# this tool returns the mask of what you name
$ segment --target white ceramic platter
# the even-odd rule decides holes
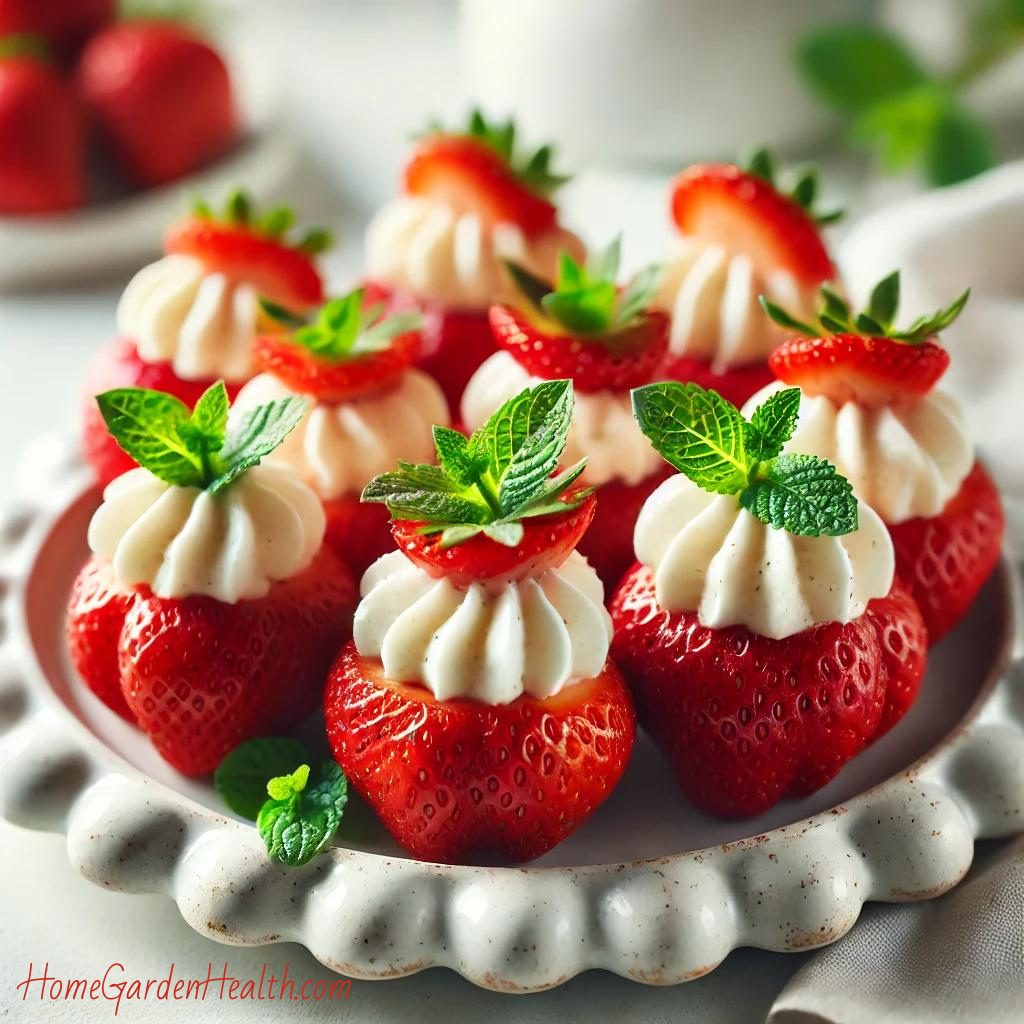
[[[921,697],[903,722],[820,792],[747,822],[721,822],[701,816],[684,802],[655,750],[642,738],[623,782],[605,806],[570,839],[527,869],[490,865],[455,867],[416,862],[401,853],[365,808],[356,807],[344,823],[337,847],[300,870],[269,863],[255,828],[225,815],[210,787],[182,779],[158,759],[141,735],[100,705],[75,677],[64,650],[64,607],[71,582],[86,554],[84,530],[99,497],[69,450],[47,468],[37,467],[35,497],[0,519],[0,813],[15,825],[67,834],[68,857],[85,876],[112,889],[170,894],[195,930],[229,944],[299,941],[330,968],[357,978],[390,978],[439,964],[493,990],[526,991],[552,987],[587,969],[605,969],[648,983],[677,983],[710,972],[735,947],[802,950],[834,941],[853,925],[865,901],[925,900],[955,886],[970,866],[975,839],[1024,832],[1024,650],[1018,570],[1004,562],[965,622],[933,652]]]

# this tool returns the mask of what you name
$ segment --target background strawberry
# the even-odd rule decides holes
[[[25,33],[41,36],[53,51],[63,58],[72,57],[89,37],[114,19],[117,6],[116,0],[0,0],[0,36]]]
[[[86,188],[84,147],[85,143],[82,113],[71,89],[55,66],[51,64],[37,40],[23,35],[0,38],[0,214],[34,214],[67,210],[84,202]]]
[[[610,661],[600,677],[571,684],[543,702],[525,695],[504,706],[486,706],[470,700],[437,701],[427,688],[382,679],[380,660],[361,658],[351,642],[334,665],[327,686],[324,709],[328,736],[334,755],[354,786],[379,815],[397,841],[414,856],[430,861],[463,862],[475,851],[488,850],[517,861],[537,857],[565,838],[609,795],[626,767],[635,735],[631,701],[620,674]]]
[[[76,75],[77,88],[96,130],[105,141],[125,179],[138,186],[152,186],[169,182],[201,167],[230,148],[239,134],[230,75],[219,53],[187,27],[171,21],[123,21],[99,32],[90,39],[81,56]]]

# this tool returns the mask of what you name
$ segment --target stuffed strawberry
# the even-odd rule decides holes
[[[799,386],[805,395],[797,427],[787,449],[827,457],[847,476],[860,499],[874,508],[890,528],[896,555],[896,572],[917,599],[934,644],[963,617],[999,559],[1005,517],[996,487],[975,456],[957,400],[935,387],[950,362],[948,353],[936,343],[936,335],[956,319],[968,298],[967,291],[946,309],[918,319],[908,330],[898,330],[894,324],[899,302],[899,274],[893,272],[873,289],[868,309],[854,317],[845,301],[826,287],[822,293],[822,304],[817,321],[803,323],[767,300],[766,309],[777,323],[798,335],[783,343],[771,356],[771,367],[783,383]]]
[[[186,775],[209,774],[229,751],[246,739],[286,728],[317,707],[332,658],[350,635],[356,587],[347,567],[322,543],[326,521],[318,496],[286,467],[259,464],[301,420],[306,402],[292,397],[228,417],[228,395],[220,381],[201,397],[192,413],[172,395],[141,389],[122,389],[98,396],[97,402],[114,437],[141,466],[110,483],[88,529],[93,556],[75,582],[69,607],[68,636],[72,659],[84,681],[106,704],[146,732],[163,758]]]
[[[545,853],[581,824],[608,795],[626,768],[635,735],[633,708],[622,677],[607,656],[612,631],[600,579],[574,549],[594,514],[595,496],[575,486],[583,463],[553,475],[565,447],[574,402],[569,380],[547,381],[512,398],[472,438],[439,426],[434,432],[439,466],[405,464],[369,483],[363,498],[389,507],[398,550],[384,556],[364,575],[353,637],[331,670],[325,701],[326,729],[337,761],[395,838],[417,858],[461,863],[482,849],[514,860],[527,860]]]
[[[682,790],[705,812],[730,817],[758,814],[784,798],[802,796],[828,783],[852,757],[898,721],[918,693],[926,662],[927,633],[915,601],[894,578],[894,555],[886,527],[871,508],[856,501],[849,483],[826,461],[811,455],[779,454],[795,427],[800,406],[798,388],[774,394],[746,420],[730,402],[696,384],[652,384],[633,392],[638,423],[660,453],[679,471],[650,496],[640,515],[635,534],[638,563],[615,593],[611,607],[615,631],[612,654],[632,688],[640,720],[672,764]]]
[[[269,321],[260,308],[261,297],[297,314],[318,307],[324,299],[322,280],[314,258],[331,243],[327,232],[313,228],[292,241],[288,236],[295,216],[285,207],[258,214],[243,191],[230,196],[222,216],[217,216],[204,202],[196,202],[190,215],[171,226],[164,239],[166,256],[137,273],[121,296],[117,316],[121,337],[98,352],[91,365],[84,394],[82,442],[85,455],[103,485],[136,464],[110,435],[92,396],[121,387],[139,387],[171,393],[191,408],[216,379],[224,379],[231,397],[254,374],[253,342]]]
[[[264,372],[244,386],[235,404],[240,410],[294,394],[307,395],[312,404],[301,422],[270,458],[291,466],[322,498],[327,516],[326,541],[358,576],[381,555],[393,548],[386,507],[359,502],[364,486],[399,460],[424,461],[433,458],[432,424],[447,424],[447,404],[436,382],[411,366],[418,344],[419,315],[407,313],[384,317],[382,305],[367,308],[361,289],[326,304],[310,324],[270,305],[264,308],[279,318],[277,332],[261,335],[256,342],[256,360]]]
[[[745,165],[694,165],[684,170],[674,182],[671,201],[673,221],[681,234],[665,267],[656,304],[672,316],[667,376],[717,390],[738,405],[772,379],[766,359],[785,335],[761,314],[757,297],[763,293],[807,313],[813,310],[819,284],[833,280],[836,272],[818,228],[839,218],[839,213],[820,215],[813,210],[818,181],[814,171],[805,172],[787,192],[777,183],[773,157],[762,149]]]
[[[116,0],[0,0],[0,37],[18,34],[28,34],[40,36],[52,50],[62,58],[72,58],[87,39],[115,18],[117,5]]]
[[[576,395],[574,417],[568,440],[567,459],[587,458],[586,482],[596,487],[600,498],[593,523],[578,545],[609,589],[614,587],[633,561],[632,532],[641,504],[665,475],[665,465],[634,422],[630,401],[630,389],[660,378],[668,342],[668,317],[649,307],[659,272],[653,267],[640,272],[625,288],[618,288],[619,246],[617,241],[582,266],[563,251],[556,284],[549,285],[512,263],[508,268],[519,289],[516,304],[493,306],[489,317],[500,351],[488,359],[471,378],[462,401],[461,419],[470,430],[479,427],[498,406],[525,387],[544,379],[572,378]]]
[[[513,259],[543,277],[553,277],[558,251],[564,248],[581,257],[582,243],[558,224],[556,208],[548,198],[566,179],[550,171],[551,148],[546,146],[529,155],[518,151],[513,123],[491,124],[478,112],[474,112],[465,131],[447,131],[435,124],[415,143],[404,170],[403,195],[383,208],[369,226],[366,243],[371,297],[421,309],[424,317],[419,365],[438,380],[454,412],[471,373],[495,350],[487,319],[488,306],[502,297],[507,286],[502,269],[502,259]]]
[[[165,184],[201,168],[227,151],[240,135],[230,74],[220,54],[191,28],[171,20],[122,20],[93,35],[84,49],[76,71],[76,86],[95,128],[125,179],[134,185],[150,187]]]
[[[83,203],[86,194],[84,120],[74,94],[48,56],[45,46],[36,36],[12,35],[0,39],[0,216],[50,213],[70,209]]]

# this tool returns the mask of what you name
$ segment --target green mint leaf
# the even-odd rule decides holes
[[[271,780],[281,784],[262,807],[257,820],[257,826],[271,859],[286,865],[296,867],[308,863],[328,846],[336,833],[347,802],[347,780],[337,764],[329,763],[322,766],[320,782],[308,789],[304,778],[298,790],[283,779]],[[308,778],[308,766],[302,766]]]
[[[890,330],[898,310],[900,297],[900,274],[898,270],[892,272],[875,285],[870,296],[868,306],[868,313],[877,322]]]
[[[885,171],[900,172],[922,158],[930,146],[939,120],[948,100],[944,86],[927,84],[888,99],[868,108],[858,115],[853,123],[850,137],[852,142],[873,152]]]
[[[208,452],[219,452],[224,443],[230,404],[225,384],[222,380],[212,385],[201,395],[194,408],[188,423],[202,438]]]
[[[480,534],[483,528],[481,525],[460,524],[462,525],[449,526],[440,529],[441,535],[440,544],[441,548],[448,548],[465,542]],[[438,527],[421,532],[438,532]]]
[[[507,516],[527,501],[553,473],[565,448],[572,419],[574,396],[572,388],[566,380],[559,397],[539,422],[538,429],[527,434],[522,443],[513,454],[501,476],[498,496],[502,512]]]
[[[632,393],[634,414],[643,432],[651,441],[655,449],[672,465],[703,489],[716,493],[733,494],[747,485],[753,461],[747,450],[748,425],[735,407],[714,391],[706,391],[697,385],[662,381],[636,389]]]
[[[229,424],[226,440],[219,457],[224,468],[220,474],[206,485],[210,493],[216,493],[226,487],[247,470],[256,465],[267,455],[279,446],[287,435],[298,425],[310,405],[308,399],[292,396],[256,407],[242,414],[236,422]]]
[[[474,458],[469,439],[458,431],[447,427],[434,425],[433,430],[433,438],[439,466],[444,476],[460,486],[467,487],[473,484],[479,471],[478,463]]]
[[[585,265],[586,277],[592,280],[614,282],[618,276],[621,260],[621,236],[618,236],[602,250],[597,250],[588,257]]]
[[[504,266],[518,292],[523,296],[534,309],[543,310],[543,299],[555,289],[551,284],[534,275],[525,268],[511,261],[505,261]]]
[[[903,93],[926,80],[925,72],[899,37],[885,30],[865,24],[837,24],[815,29],[799,40],[796,53],[798,69],[810,89],[831,106],[849,113],[861,112],[884,100]]]
[[[483,526],[482,530],[485,535],[496,542],[509,547],[515,547],[522,542],[524,534],[524,528],[521,522],[497,522]]]
[[[394,518],[453,524],[472,524],[487,521],[489,509],[487,503],[470,488],[450,478],[442,467],[401,463],[398,471],[380,475],[369,482],[362,492],[361,501],[386,504]]]
[[[221,798],[232,811],[254,822],[267,798],[269,779],[287,774],[296,763],[302,763],[307,757],[306,747],[301,741],[288,737],[268,737],[249,740],[237,747],[223,759],[214,774],[214,786]]]
[[[779,456],[764,466],[761,474],[742,491],[739,498],[741,506],[767,525],[800,536],[838,536],[851,533],[858,528],[858,507],[849,482],[839,474],[832,464],[823,459],[809,455],[786,454]]]
[[[816,328],[795,318],[780,306],[770,300],[764,295],[759,295],[757,299],[765,312],[773,322],[787,329],[793,330],[799,333],[812,336],[817,333]]]
[[[119,446],[141,466],[163,481],[172,485],[201,487],[204,483],[202,461],[180,434],[180,427],[190,419],[190,409],[178,399],[165,393],[139,388],[125,388],[108,391],[96,396],[98,406],[109,431]]]
[[[664,269],[659,265],[650,265],[637,273],[630,281],[619,297],[611,326],[614,331],[627,327],[640,317],[652,305]]]
[[[995,166],[996,162],[995,144],[990,129],[980,118],[958,105],[949,104],[938,116],[924,154],[924,165],[929,181],[935,186],[946,186],[971,178]]]
[[[784,445],[792,436],[797,424],[801,399],[800,388],[789,388],[774,393],[755,409],[750,421],[751,430],[748,440],[751,457],[759,461],[767,461],[778,455]]]
[[[260,306],[264,313],[275,321],[289,327],[306,327],[309,322],[305,317],[294,312],[281,305],[264,298],[259,298]]]
[[[543,382],[514,396],[497,409],[470,441],[475,453],[482,447],[488,457],[490,472],[496,482],[500,480],[515,456],[527,439],[541,429],[545,420],[564,400],[566,392],[571,390],[571,382],[566,379]]]
[[[585,469],[587,461],[585,457],[573,466],[547,479],[542,487],[532,494],[521,504],[508,513],[509,518],[516,519],[567,511],[576,507],[590,494],[592,489],[588,489],[575,494],[573,502],[563,502],[558,500],[575,482]]]

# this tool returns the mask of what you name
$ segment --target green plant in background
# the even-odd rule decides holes
[[[1024,44],[1024,0],[990,0],[975,15],[960,66],[944,74],[927,69],[897,33],[865,23],[827,24],[809,32],[798,43],[796,54],[798,69],[810,90],[849,121],[849,140],[873,153],[884,171],[894,173],[918,165],[932,185],[948,185],[966,179],[994,166],[996,159],[993,137],[985,122],[962,103],[963,91]]]

